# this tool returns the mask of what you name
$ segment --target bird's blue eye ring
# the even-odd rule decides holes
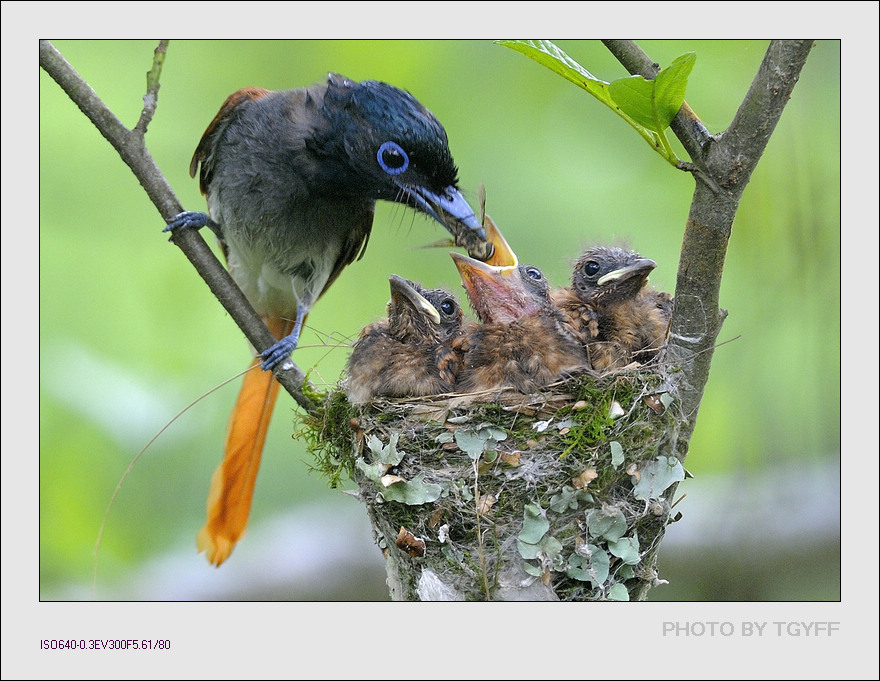
[[[533,267],[527,267],[526,270],[526,274],[531,278],[537,281],[542,281],[543,277],[542,273],[537,268]]]
[[[401,146],[395,142],[391,141],[387,141],[380,146],[377,153],[377,161],[383,171],[390,175],[396,175],[405,172],[409,165],[409,158],[407,154]]]

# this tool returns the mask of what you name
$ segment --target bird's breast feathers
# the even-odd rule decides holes
[[[295,318],[298,304],[305,304],[308,308],[317,299],[326,286],[338,257],[338,249],[310,248],[307,243],[290,244],[282,249],[289,252],[282,256],[277,249],[267,254],[259,244],[250,243],[243,246],[236,237],[227,237],[228,267],[231,275],[260,315]]]

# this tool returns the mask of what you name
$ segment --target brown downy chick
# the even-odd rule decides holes
[[[391,291],[387,318],[365,327],[355,344],[348,362],[345,386],[349,401],[353,404],[361,404],[379,397],[417,397],[451,392],[455,386],[457,375],[462,363],[464,335],[462,329],[463,317],[461,307],[450,293],[441,289],[427,289],[393,274],[389,279]]]
[[[467,350],[458,384],[458,391],[471,392],[509,387],[524,393],[535,392],[570,373],[588,368],[582,346],[564,329],[562,318],[552,305],[548,283],[539,269],[528,265],[493,266],[456,253],[450,253],[459,271],[473,309],[482,324],[471,328],[468,334]]]
[[[554,303],[566,320],[566,326],[586,347],[590,363],[595,370],[604,371],[621,368],[634,361],[644,363],[653,358],[664,343],[672,310],[672,297],[647,286],[648,277],[657,265],[653,260],[641,257],[638,253],[615,247],[595,247],[584,252],[576,263],[572,277],[572,285],[553,292]]]

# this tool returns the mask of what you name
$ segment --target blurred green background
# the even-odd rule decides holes
[[[819,41],[746,191],[734,225],[721,290],[722,306],[728,310],[686,465],[695,477],[681,485],[683,520],[671,526],[661,554],[660,573],[671,584],[652,590],[651,600],[836,600],[840,598],[840,42]],[[249,346],[180,251],[161,232],[164,223],[127,167],[52,79],[40,72],[40,599],[89,599],[96,537],[114,490],[133,457],[177,412],[248,365]],[[411,92],[445,124],[463,190],[475,207],[479,183],[486,185],[487,209],[522,258],[541,267],[554,284],[566,284],[573,259],[589,244],[625,243],[659,262],[651,282],[671,292],[694,182],[653,153],[635,132],[585,92],[529,59],[490,41],[327,41],[171,41],[163,73],[158,108],[147,135],[147,147],[186,209],[204,210],[204,200],[187,171],[194,147],[226,96],[240,87],[288,88],[309,85],[334,70],[353,79],[383,79]],[[129,474],[110,512],[100,549],[95,598],[120,600],[233,599],[381,600],[387,598],[381,559],[359,503],[311,472],[309,456],[294,434],[297,406],[281,392],[257,484],[249,532],[226,564],[215,570],[194,549],[210,478],[220,460],[227,417],[239,385],[235,380],[200,400],[160,435]],[[295,359],[317,384],[336,382],[358,330],[383,314],[391,273],[462,291],[447,249],[422,248],[447,236],[439,226],[398,206],[379,204],[367,256],[347,269],[312,312]],[[685,98],[714,134],[728,126],[763,57],[766,41],[663,41],[639,43],[662,67],[689,50],[698,55]],[[54,44],[128,128],[137,123],[155,41],[64,41]],[[598,41],[558,41],[558,45],[599,79],[611,80],[628,75]]]

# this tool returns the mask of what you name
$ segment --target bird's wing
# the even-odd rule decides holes
[[[214,152],[217,142],[234,116],[237,108],[244,102],[260,98],[271,92],[267,89],[252,87],[241,89],[231,94],[225,101],[216,115],[203,134],[191,160],[189,171],[191,177],[195,177],[196,172],[201,163],[201,170],[199,178],[201,193],[207,196],[213,170]]]
[[[374,212],[372,206],[369,209],[365,208],[352,216],[351,230],[345,233],[344,240],[338,256],[334,263],[327,281],[318,297],[328,290],[345,267],[362,257],[366,249],[373,224]]]

